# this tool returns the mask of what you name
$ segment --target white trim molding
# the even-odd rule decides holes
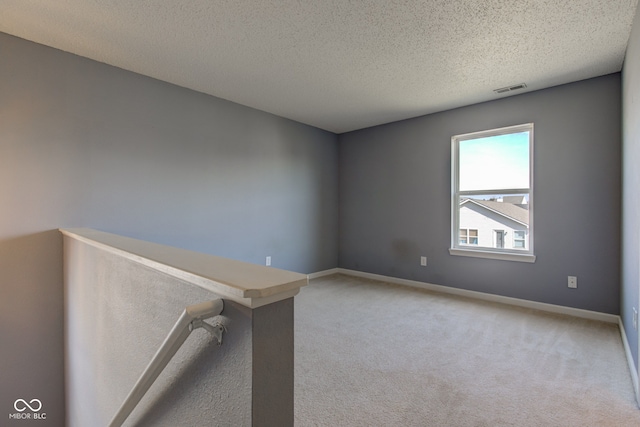
[[[608,323],[619,324],[619,316],[611,314],[557,305],[497,295],[423,282],[387,276],[341,268],[335,268],[308,275],[309,279],[335,274],[341,274],[401,285],[443,293],[516,306],[572,316],[582,318],[607,322]]]
[[[325,270],[308,274],[307,276],[309,281],[310,280],[331,275],[340,274],[341,272],[339,268],[333,268],[331,269]]]
[[[252,309],[293,297],[298,293],[300,288],[308,284],[307,276],[302,274],[187,250],[135,239],[85,228],[60,229],[65,239],[76,241],[158,271],[200,287],[228,300],[232,300]]]
[[[478,250],[477,249],[469,250],[457,248],[450,248],[449,251],[450,255],[460,256],[475,257],[480,258],[501,260],[534,263],[536,259],[536,256],[532,254],[521,254],[505,252],[494,252]]]
[[[618,322],[626,357],[628,364],[630,372],[637,403],[640,409],[640,384],[639,377],[627,338],[625,330],[624,325],[621,318],[619,316]]]

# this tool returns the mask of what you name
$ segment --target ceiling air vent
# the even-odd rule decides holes
[[[514,85],[501,88],[497,89],[494,90],[494,92],[499,94],[517,90],[523,89],[527,87],[525,83],[521,83],[521,84]]]

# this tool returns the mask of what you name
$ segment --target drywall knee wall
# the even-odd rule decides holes
[[[107,425],[159,347],[186,306],[216,298],[213,293],[84,243],[65,238],[66,368],[67,402],[67,426]],[[228,329],[221,346],[202,328],[194,331],[130,416],[124,425],[183,426],[218,425],[252,426],[252,310],[226,300],[222,318]]]

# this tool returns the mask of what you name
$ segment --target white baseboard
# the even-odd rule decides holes
[[[538,302],[515,298],[496,295],[422,282],[363,272],[341,268],[335,268],[333,269],[308,275],[309,279],[335,274],[342,274],[412,287],[471,298],[528,308],[549,312],[568,315],[576,317],[619,324],[619,316],[610,314],[580,309]]]
[[[337,268],[332,268],[334,269],[330,269],[313,273],[308,274],[307,276],[309,280],[314,279],[321,277],[337,274],[339,274],[341,269]]]
[[[619,326],[625,352],[632,380],[634,392],[635,392],[637,404],[640,408],[640,383],[639,379],[638,372],[635,365],[627,338],[625,330],[624,325],[621,318],[619,316]]]

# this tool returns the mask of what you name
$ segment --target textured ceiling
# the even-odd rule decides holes
[[[0,31],[135,72],[339,133],[620,71],[638,0],[321,0],[191,0],[187,1],[149,0],[0,0]],[[493,89],[525,82],[527,89],[498,95]]]

